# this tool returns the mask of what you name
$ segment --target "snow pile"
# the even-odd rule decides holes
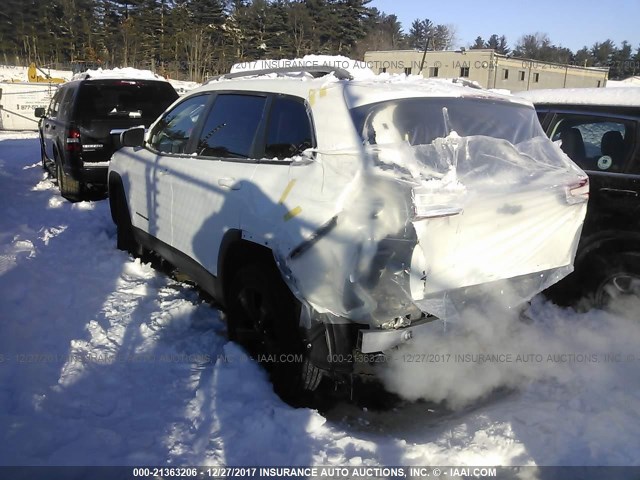
[[[636,106],[640,105],[640,87],[637,86],[623,89],[589,88],[561,89],[550,89],[534,90],[523,92],[518,92],[517,95],[530,101],[535,104],[562,104],[585,105],[629,106]]]
[[[94,70],[90,69],[84,72],[76,74],[73,76],[72,80],[80,80],[86,78],[87,74],[91,79],[135,79],[158,80],[166,80],[161,76],[149,70],[141,70],[130,67],[125,67],[123,68],[105,69],[99,68]]]
[[[622,80],[608,80],[606,86],[608,88],[617,88],[636,87],[640,87],[640,76],[635,76]]]
[[[167,79],[171,84],[179,95],[183,95],[196,88],[202,84],[195,82],[175,80],[173,79]]]

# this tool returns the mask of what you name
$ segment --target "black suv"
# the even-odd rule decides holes
[[[71,81],[60,86],[47,109],[41,108],[36,109],[35,116],[41,118],[39,126],[42,166],[56,176],[62,196],[70,200],[81,200],[89,190],[106,191],[108,163],[112,154],[119,146],[119,134],[127,128],[143,125],[147,128],[178,96],[171,84],[160,78],[109,78],[102,75],[94,78],[84,73],[79,79]]]
[[[581,297],[590,298],[597,307],[604,307],[614,298],[630,295],[640,295],[640,88],[541,90],[521,94],[534,103],[542,126],[553,141],[561,141],[562,150],[589,175],[590,181],[590,196],[587,214],[575,263],[575,272],[557,285],[549,292],[551,297],[561,303],[573,303]]]

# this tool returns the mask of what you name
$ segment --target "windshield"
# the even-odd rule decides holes
[[[352,109],[352,115],[355,125],[365,144],[374,145],[394,144],[407,142],[411,145],[429,145],[437,138],[443,138],[454,132],[461,137],[476,136],[485,136],[505,140],[515,145],[544,134],[533,108],[505,101],[469,98],[410,98],[381,102]]]

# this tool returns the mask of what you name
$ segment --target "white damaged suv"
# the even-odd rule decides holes
[[[488,292],[508,306],[523,302],[570,273],[586,209],[589,187],[587,177],[544,133],[529,102],[450,82],[383,75],[355,81],[347,70],[317,67],[234,73],[214,79],[175,102],[149,129],[130,129],[122,135],[123,147],[112,158],[109,171],[110,208],[118,233],[118,247],[138,254],[143,248],[154,251],[196,281],[226,312],[229,335],[253,353],[274,361],[273,376],[276,389],[299,388],[314,389],[325,374],[340,380],[363,370],[381,354],[411,340],[417,330],[442,329],[443,321],[468,302],[486,299]]]

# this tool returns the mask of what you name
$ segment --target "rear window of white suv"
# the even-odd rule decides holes
[[[437,138],[445,137],[452,131],[463,137],[472,136],[485,136],[505,140],[515,145],[544,134],[533,108],[515,103],[466,98],[408,98],[381,102],[354,108],[351,113],[356,127],[365,142],[372,145],[388,144],[406,141],[412,145],[427,145]]]

